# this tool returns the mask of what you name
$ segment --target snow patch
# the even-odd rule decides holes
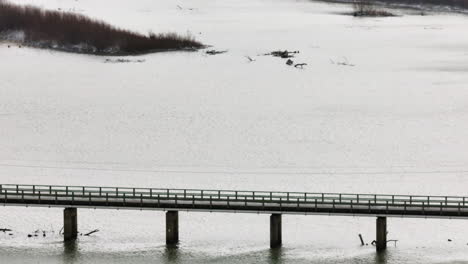
[[[26,37],[26,35],[24,31],[18,30],[6,31],[0,32],[0,40],[6,41],[17,42],[24,42]]]

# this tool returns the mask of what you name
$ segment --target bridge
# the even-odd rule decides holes
[[[376,217],[376,251],[382,251],[386,249],[387,239],[387,217],[398,217],[463,219],[468,218],[468,197],[452,196],[395,195],[381,194],[318,193],[223,190],[178,189],[142,188],[108,187],[40,185],[0,184],[0,202],[7,206],[22,206],[57,207],[64,208],[64,241],[76,239],[78,231],[77,208],[104,208],[166,211],[166,242],[169,246],[179,242],[179,224],[178,211],[187,211],[220,212],[270,214],[270,245],[273,249],[282,245],[282,214],[311,215],[365,216]]]

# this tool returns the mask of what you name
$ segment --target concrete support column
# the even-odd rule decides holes
[[[78,224],[77,217],[77,208],[65,208],[64,211],[64,240],[67,241],[73,240],[77,238],[78,229],[77,228]]]
[[[387,218],[385,217],[377,217],[376,224],[376,247],[377,251],[383,251],[386,249],[387,241],[387,230],[386,225],[387,227]]]
[[[270,217],[270,247],[272,248],[276,248],[281,247],[282,243],[282,215],[280,214],[272,214]]]
[[[166,216],[166,244],[169,245],[173,245],[178,243],[179,241],[179,236],[178,215],[178,211],[167,211]]]

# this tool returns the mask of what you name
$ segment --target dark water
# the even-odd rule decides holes
[[[72,242],[62,244],[62,252],[55,252],[56,255],[44,252],[36,254],[30,250],[26,250],[20,253],[13,250],[9,250],[4,248],[0,250],[2,263],[64,263],[68,264],[77,263],[164,263],[171,264],[194,263],[227,263],[231,264],[252,263],[267,263],[271,264],[294,263],[331,263],[335,264],[342,263],[373,263],[377,264],[390,263],[405,263],[404,256],[395,256],[402,253],[392,251],[381,253],[368,253],[361,256],[346,258],[325,258],[319,255],[314,259],[297,258],[292,255],[294,250],[286,248],[276,249],[267,249],[240,254],[236,254],[225,256],[211,256],[188,251],[178,247],[163,247],[155,248],[149,252],[129,252],[111,253],[81,252],[79,242]]]

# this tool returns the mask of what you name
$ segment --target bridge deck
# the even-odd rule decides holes
[[[300,214],[320,214],[370,216],[446,218],[468,218],[468,197],[449,196],[394,195],[372,194],[316,193],[282,192],[219,190],[172,189],[137,188],[105,187],[30,185],[1,184],[0,189],[0,202],[7,206],[73,207],[82,208],[111,208],[153,210],[170,210],[193,211],[265,213]]]

